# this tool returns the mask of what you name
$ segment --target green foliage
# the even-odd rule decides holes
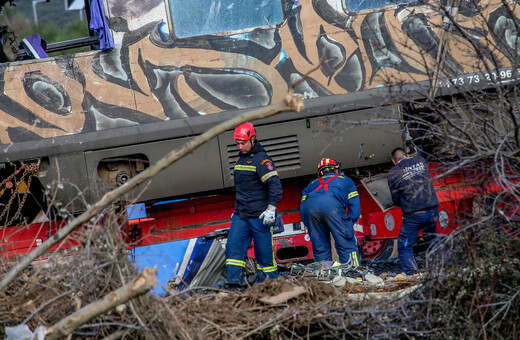
[[[47,2],[40,2],[35,5],[29,0],[23,0],[21,1],[16,1],[15,6],[6,5],[3,9],[3,14],[0,18],[0,22],[4,17],[22,17],[29,21],[30,25],[34,25],[37,18],[38,24],[53,23],[63,29],[69,22],[79,20],[81,14],[77,11],[66,11],[64,1],[58,0],[54,0]],[[83,18],[86,23],[84,11],[83,13]],[[20,25],[17,25],[16,29],[20,28]],[[34,11],[36,8],[36,18]],[[16,22],[12,22],[12,24],[17,24]]]
[[[39,33],[42,37],[48,43],[52,43],[74,39],[84,37],[89,35],[89,31],[87,25],[85,21],[75,21],[69,23],[63,30],[54,24],[50,24],[48,23],[40,26],[34,31],[31,33]]]
[[[19,41],[33,33],[38,33],[48,44],[70,40],[89,36],[89,32],[88,23],[84,15],[82,20],[77,12],[65,11],[62,2],[51,2],[42,4],[37,7],[39,26],[36,25],[31,15],[31,7],[26,4],[22,4],[12,7],[7,6],[4,10],[4,14],[0,18],[0,24],[9,26],[12,31],[14,31],[17,39]],[[91,47],[84,47],[51,53],[50,56],[52,56],[75,53],[85,51],[89,51]]]
[[[48,44],[51,43],[65,41],[84,37],[89,36],[89,31],[87,26],[86,21],[81,21],[73,21],[66,25],[64,29],[60,29],[60,28],[53,24],[47,24],[40,26],[37,31]],[[78,52],[89,51],[90,47],[87,46],[83,47],[50,53],[49,55],[52,56],[76,53]]]

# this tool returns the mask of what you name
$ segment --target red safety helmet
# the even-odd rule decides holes
[[[256,132],[253,125],[249,122],[246,122],[236,127],[233,134],[233,139],[238,140],[236,139],[245,140],[250,140],[252,136],[256,136]]]
[[[340,163],[335,160],[331,158],[322,158],[318,166],[318,173],[320,176],[327,172],[328,172],[335,169],[339,169],[341,165],[341,163]]]

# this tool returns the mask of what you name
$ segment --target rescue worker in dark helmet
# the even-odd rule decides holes
[[[276,209],[282,195],[282,185],[272,159],[266,153],[264,149],[258,141],[255,129],[251,123],[247,122],[236,127],[233,136],[239,149],[239,157],[234,168],[234,183],[236,191],[235,209],[232,218],[232,223],[229,231],[226,249],[226,283],[228,287],[245,285],[244,271],[247,257],[247,250],[253,239],[257,270],[257,281],[262,282],[267,278],[274,279],[278,277],[278,272],[273,249],[273,227],[276,216]]]
[[[349,263],[359,267],[359,256],[356,238],[354,234],[354,225],[360,217],[360,200],[355,183],[348,177],[339,173],[340,163],[330,158],[323,158],[318,165],[318,178],[314,180],[303,190],[300,211],[302,221],[306,226],[310,237],[315,261],[332,261],[330,233],[333,236],[340,263]]]
[[[430,244],[436,239],[436,226],[439,215],[438,209],[439,203],[431,178],[426,161],[421,157],[411,157],[401,148],[396,148],[392,151],[391,156],[394,166],[389,172],[387,176],[388,184],[393,202],[401,208],[403,214],[402,219],[402,225],[398,239],[398,254],[403,272],[409,275],[414,274],[419,270],[413,254],[413,247],[421,230],[423,233],[425,246]]]

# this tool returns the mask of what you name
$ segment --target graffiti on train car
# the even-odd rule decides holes
[[[448,11],[433,1],[419,2],[372,0],[349,8],[349,1],[332,0],[328,1],[214,1],[204,0],[190,1],[191,7],[175,0],[135,1],[105,0],[108,21],[116,46],[109,51],[95,51],[35,60],[19,61],[0,65],[0,144],[7,144],[217,113],[222,111],[263,106],[281,99],[288,87],[314,66],[324,60],[319,70],[297,86],[296,92],[310,98],[353,92],[404,82],[427,80],[435,72],[449,81],[463,74],[486,70],[485,64],[491,62],[497,67],[510,67],[518,56],[518,35],[511,24],[518,18],[500,1],[461,2],[457,11]],[[441,79],[437,84],[443,86],[456,85]]]

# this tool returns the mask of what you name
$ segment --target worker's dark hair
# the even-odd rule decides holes
[[[399,147],[398,147],[394,149],[393,149],[391,153],[391,155],[392,159],[397,160],[396,154],[400,151],[406,155],[407,154],[405,150],[403,148]]]

